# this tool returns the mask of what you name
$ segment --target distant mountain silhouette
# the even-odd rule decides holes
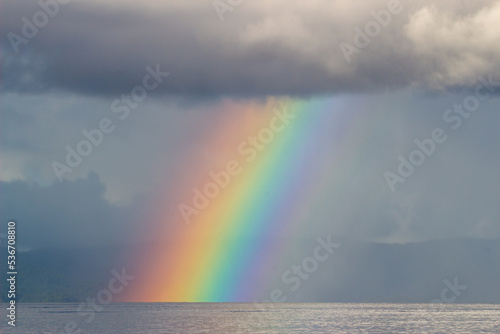
[[[328,260],[320,264],[316,272],[295,291],[287,293],[288,302],[412,302],[426,303],[440,298],[447,286],[445,280],[452,284],[456,278],[461,286],[466,286],[453,301],[459,303],[500,303],[500,240],[468,239],[442,240],[405,244],[387,244],[367,242],[349,239],[334,239],[341,245]],[[125,260],[140,250],[147,254],[153,245],[136,245],[132,247],[122,247],[88,250],[71,250],[41,249],[17,253],[18,283],[17,302],[72,302],[83,301],[88,297],[95,296],[98,290],[108,285],[111,269],[119,269],[127,264]],[[277,263],[272,266],[277,278],[269,285],[285,290],[289,287],[281,281],[281,275],[295,263],[299,264],[309,254],[304,250],[313,249],[316,241],[302,239],[297,241],[296,251],[287,259],[298,259],[294,262]],[[2,301],[6,300],[6,284],[2,283]],[[0,261],[0,269],[6,273],[6,261]],[[451,291],[445,291],[446,298],[454,296]],[[5,255],[5,247],[1,251]]]

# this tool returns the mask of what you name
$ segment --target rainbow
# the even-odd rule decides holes
[[[210,165],[210,171],[223,170],[229,161],[238,161],[240,173],[231,177],[230,183],[215,197],[186,224],[178,210],[174,212],[160,201],[154,211],[155,235],[169,237],[168,242],[164,242],[135,264],[136,279],[123,296],[123,301],[144,302],[252,302],[258,296],[273,277],[269,269],[273,262],[284,258],[292,245],[284,241],[278,245],[272,237],[298,235],[315,216],[318,205],[322,205],[329,188],[347,186],[345,176],[356,163],[357,152],[349,146],[360,139],[357,135],[361,123],[350,102],[340,97],[298,101],[270,99],[264,102],[223,102],[224,116],[210,138],[203,145],[208,152],[217,152],[217,160]],[[191,203],[193,196],[192,186],[200,188],[211,181],[206,166],[199,166],[199,171],[192,172],[177,181],[176,190],[178,203]],[[257,135],[268,128],[278,109],[294,116],[269,140],[269,131],[265,130],[266,142],[251,159],[241,151],[249,152],[248,137]],[[332,135],[338,145],[327,147],[332,141]],[[166,198],[172,200],[171,190]]]

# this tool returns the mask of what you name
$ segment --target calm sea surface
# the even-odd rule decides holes
[[[94,313],[85,308],[78,312],[79,304],[20,304],[17,309],[16,328],[7,326],[5,312],[6,304],[1,304],[3,317],[1,324],[1,333],[19,333],[28,334],[53,333],[57,334],[70,333],[117,333],[121,334],[154,333],[500,333],[500,305],[450,304],[440,306],[433,304],[231,304],[227,303],[213,304],[131,304],[111,304]]]

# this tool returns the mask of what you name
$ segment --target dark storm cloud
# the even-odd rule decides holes
[[[1,25],[2,36],[3,90],[22,92],[31,91],[64,90],[93,95],[107,95],[125,92],[141,82],[147,65],[159,64],[162,70],[170,72],[172,76],[158,88],[157,93],[201,95],[302,95],[327,93],[372,91],[417,85],[433,90],[466,87],[476,82],[479,75],[486,75],[496,70],[500,57],[498,46],[499,30],[494,29],[500,8],[496,0],[473,4],[462,1],[445,1],[436,6],[426,0],[417,5],[401,0],[402,13],[391,16],[391,22],[357,54],[352,54],[349,64],[340,49],[341,42],[354,45],[354,27],[364,28],[367,23],[374,20],[370,12],[388,9],[387,1],[373,1],[368,5],[343,0],[306,2],[277,0],[272,1],[246,2],[225,14],[225,20],[221,22],[211,3],[199,0],[186,3],[146,1],[140,4],[74,1],[60,7],[58,13],[25,44],[20,44],[16,55],[7,35],[12,32],[22,37],[23,15],[31,21],[33,14],[41,10],[38,2],[8,0],[3,3],[4,16]]]

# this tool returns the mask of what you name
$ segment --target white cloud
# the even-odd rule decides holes
[[[474,13],[466,15],[458,15],[441,10],[433,6],[425,7],[412,15],[408,24],[405,28],[407,36],[413,44],[415,52],[419,55],[419,59],[426,74],[425,78],[433,87],[441,89],[447,86],[473,84],[477,78],[478,73],[491,73],[497,71],[500,60],[500,28],[498,28],[498,20],[500,16],[500,1],[493,5],[482,9]]]

